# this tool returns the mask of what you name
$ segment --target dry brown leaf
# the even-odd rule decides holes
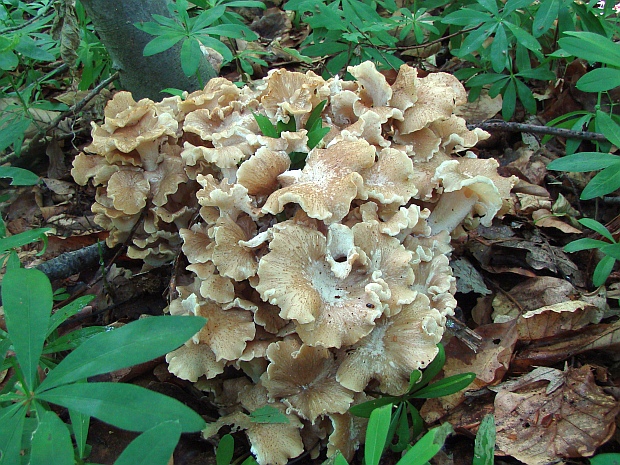
[[[602,313],[594,306],[586,302],[578,300],[570,301],[571,300],[551,305],[545,306],[538,309],[526,312],[517,321],[517,328],[519,335],[519,340],[523,342],[550,337],[563,332],[573,330],[577,330],[591,323],[598,323],[602,317]]]
[[[430,399],[425,402],[420,412],[426,422],[433,422],[441,418],[466,399],[466,392],[477,390],[483,387],[500,382],[508,369],[517,339],[516,327],[513,322],[502,324],[492,324],[478,327],[475,332],[481,336],[483,342],[476,354],[466,347],[464,343],[453,337],[446,346],[446,362],[443,369],[443,376],[446,377],[461,373],[472,372],[476,374],[476,379],[468,388],[455,394],[435,399]]]
[[[565,458],[591,456],[597,448],[611,437],[615,430],[615,417],[620,409],[619,403],[595,384],[591,367],[586,365],[579,369],[569,368],[563,372],[555,369],[542,367],[512,383],[506,383],[498,391],[495,401],[495,415],[497,431],[496,446],[502,454],[511,456],[529,465],[547,464]]]
[[[532,212],[532,218],[535,222],[535,225],[539,227],[555,228],[560,230],[565,233],[570,234],[577,234],[582,232],[582,231],[566,223],[555,216],[553,214],[550,210],[544,209],[540,209]]]
[[[489,95],[487,91],[483,90],[478,98],[474,101],[458,106],[455,110],[455,114],[464,118],[471,124],[475,124],[493,118],[502,108],[502,96],[498,95],[492,99]]]

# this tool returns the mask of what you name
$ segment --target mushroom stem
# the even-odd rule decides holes
[[[450,234],[466,217],[471,211],[478,200],[478,195],[471,189],[465,187],[457,191],[443,193],[437,205],[432,212],[427,221],[431,229],[431,234],[434,235],[446,229]]]

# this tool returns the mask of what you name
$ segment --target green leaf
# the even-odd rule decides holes
[[[564,37],[559,40],[559,44],[564,50],[572,55],[594,63],[603,63],[617,66],[620,61],[620,46],[604,36],[595,33],[579,31],[580,32],[568,31],[565,34],[573,37]]]
[[[455,393],[467,387],[476,377],[475,373],[463,373],[444,378],[414,393],[411,397],[416,398],[425,398],[427,399],[441,397]]]
[[[276,128],[277,131],[281,136],[282,132],[295,132],[296,130],[296,123],[295,118],[291,115],[288,122],[285,122],[281,120],[277,121]]]
[[[600,248],[604,246],[609,245],[609,243],[604,241],[587,238],[583,238],[571,242],[564,246],[564,252],[571,253],[579,251],[592,249],[596,248]]]
[[[491,62],[493,70],[497,73],[501,73],[506,67],[507,63],[508,43],[506,33],[504,27],[500,24],[497,28],[492,44],[491,42],[490,52]]]
[[[35,395],[38,399],[72,409],[122,429],[139,432],[144,432],[163,422],[171,420],[179,420],[182,432],[196,432],[202,430],[207,423],[195,412],[177,400],[135,385],[119,383],[77,383],[56,387]]]
[[[86,442],[87,440],[90,421],[90,417],[74,410],[69,409],[69,413],[74,437],[75,437],[76,446],[78,457],[84,459],[87,455],[88,447]]]
[[[107,327],[97,326],[89,326],[83,328],[77,329],[65,334],[50,342],[45,346],[42,353],[46,355],[59,352],[73,350],[95,335],[106,331]]]
[[[45,233],[51,230],[49,228],[38,228],[36,229],[28,230],[12,236],[0,238],[0,252],[3,252],[12,249],[20,247],[27,244],[41,240],[45,237]]]
[[[22,448],[22,438],[24,431],[24,425],[28,407],[23,404],[14,404],[6,408],[0,409],[0,463],[3,465],[22,465],[22,458],[20,452]]]
[[[232,460],[234,452],[234,438],[230,434],[226,434],[222,436],[218,444],[216,452],[216,465],[229,465]]]
[[[284,414],[274,407],[270,405],[266,405],[250,413],[250,419],[252,423],[267,424],[289,424],[289,419]]]
[[[468,8],[461,8],[445,16],[440,20],[444,24],[450,24],[460,26],[466,26],[473,27],[487,22],[491,19],[488,14]]]
[[[508,83],[503,93],[502,117],[503,117],[505,121],[509,121],[512,117],[514,113],[516,106],[516,88],[513,78]]]
[[[595,119],[597,127],[605,136],[609,141],[617,147],[620,147],[620,127],[607,113],[597,110]]]
[[[415,385],[416,389],[409,391],[410,393],[415,392],[421,388],[425,386],[437,376],[442,369],[445,363],[446,358],[445,355],[445,349],[441,343],[437,345],[438,352],[433,360],[423,371],[422,376],[420,382]]]
[[[553,24],[558,17],[559,9],[559,0],[545,0],[547,1],[540,2],[538,11],[536,13],[532,26],[533,36],[537,38],[541,36],[550,29]]]
[[[491,414],[487,414],[482,420],[475,438],[474,455],[472,462],[472,465],[494,465],[494,453],[496,437],[496,432],[494,416]]]
[[[602,247],[601,247],[600,251],[604,254],[612,257],[617,260],[620,260],[620,243],[616,243],[612,244],[608,244]]]
[[[593,457],[589,458],[590,465],[620,465],[620,453],[604,453],[602,454],[598,454]]]
[[[439,452],[444,443],[447,436],[453,432],[452,426],[448,423],[445,423],[440,426],[429,431],[397,462],[397,465],[424,465]]]
[[[376,399],[358,404],[350,407],[349,412],[350,413],[356,416],[364,418],[369,418],[372,412],[379,407],[399,401],[397,397],[386,396],[384,397],[380,397]]]
[[[390,446],[391,450],[395,452],[401,452],[405,450],[410,442],[412,438],[409,425],[408,416],[408,412],[407,405],[403,403],[399,407],[398,414],[398,418],[394,418],[396,425],[395,429],[395,433],[398,438],[398,441]]]
[[[477,3],[494,16],[494,17],[499,16],[499,12],[496,1],[494,0],[477,0]]]
[[[306,122],[306,126],[305,127],[308,131],[312,131],[316,126],[320,127],[322,123],[321,115],[324,108],[327,103],[327,100],[322,100],[311,112]]]
[[[576,84],[577,89],[586,92],[602,92],[610,90],[620,86],[620,70],[611,68],[597,68],[587,73],[580,78]]]
[[[38,388],[39,392],[53,387],[142,363],[156,358],[177,348],[188,340],[205,325],[206,319],[192,316],[159,316],[146,318],[134,321],[120,328],[101,333],[89,339],[72,352],[52,371]]]
[[[407,392],[409,393],[413,392],[413,391],[416,386],[416,385],[422,376],[422,372],[419,370],[413,370],[410,374],[410,378]]]
[[[185,37],[177,33],[172,33],[159,36],[155,38],[146,44],[143,51],[143,56],[151,56],[162,52],[168,50]]]
[[[606,256],[600,260],[595,269],[592,278],[594,286],[598,287],[604,284],[611,273],[613,269],[616,259],[610,256]]]
[[[4,124],[6,120],[3,120],[2,128],[0,130],[0,151],[4,150],[11,145],[19,141],[23,140],[25,131],[27,130],[31,123],[30,119],[23,117],[11,119],[10,124]]]
[[[344,457],[340,451],[338,451],[334,458],[333,465],[349,465],[347,461]]]
[[[46,336],[47,337],[65,321],[72,316],[76,314],[96,297],[93,295],[85,295],[64,306],[56,311],[50,318],[49,325]]]
[[[620,188],[620,163],[616,163],[604,169],[592,178],[582,192],[580,198],[583,200],[589,200],[597,197],[601,197],[605,195],[613,192]]]
[[[52,411],[47,411],[39,421],[37,428],[34,432],[32,438],[32,446],[30,454],[30,465],[49,465],[51,457],[53,459],[53,463],[59,465],[74,465],[74,454],[73,447],[69,431],[64,422]]]
[[[366,465],[378,465],[380,460],[386,443],[388,431],[390,425],[392,410],[392,404],[387,404],[372,411],[367,427],[364,455]]]
[[[594,152],[581,152],[576,154],[570,155],[554,160],[547,165],[547,169],[552,170],[574,172],[586,172],[600,170],[620,163],[620,156],[614,155],[608,153]]]
[[[311,149],[315,148],[319,143],[330,131],[330,127],[323,127],[314,130],[308,133],[308,147]]]
[[[280,134],[276,128],[267,116],[253,112],[254,117],[260,129],[264,136],[274,138],[279,138]]]
[[[536,52],[541,49],[541,45],[533,36],[528,33],[521,27],[509,22],[503,23],[508,27],[519,43],[531,51]]]
[[[346,51],[349,49],[349,45],[338,42],[325,42],[312,45],[304,48],[303,51],[304,54],[311,57],[330,55],[337,54],[335,53]]]
[[[182,45],[180,54],[181,58],[181,66],[183,71],[186,76],[193,76],[197,71],[200,65],[200,62],[203,57],[198,40],[189,38],[185,40]]]
[[[523,105],[528,112],[533,115],[536,114],[537,108],[536,101],[529,87],[520,80],[515,78],[514,82],[516,86],[518,96]]]
[[[38,366],[46,335],[53,302],[53,293],[49,279],[40,271],[33,269],[12,268],[7,270],[2,283],[2,290],[1,294],[4,307],[7,330],[13,343],[14,350],[28,390],[34,389]]]
[[[181,427],[179,421],[165,421],[147,430],[132,441],[125,449],[114,463],[114,465],[167,465],[179,440],[181,432]]]
[[[21,168],[4,166],[0,166],[0,178],[12,178],[10,185],[19,186],[23,186],[34,185],[38,184],[39,180],[39,176],[32,172]]]
[[[593,219],[587,218],[583,218],[578,220],[580,224],[598,233],[609,240],[610,242],[614,243],[616,242],[613,237],[609,231],[604,225],[597,221]]]

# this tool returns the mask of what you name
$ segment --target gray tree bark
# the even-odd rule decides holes
[[[136,29],[134,23],[152,21],[152,13],[170,17],[166,5],[169,0],[80,0],[91,20],[103,44],[112,58],[114,67],[120,74],[120,83],[122,88],[131,92],[136,100],[146,97],[157,101],[169,95],[160,91],[170,87],[189,91],[193,91],[203,87],[206,82],[217,75],[205,57],[199,69],[200,81],[195,75],[189,78],[182,72],[180,56],[181,41],[174,47],[161,53],[148,57],[143,56],[144,46],[155,37]]]

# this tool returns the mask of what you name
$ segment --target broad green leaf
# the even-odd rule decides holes
[[[533,36],[528,33],[520,26],[518,26],[510,22],[503,23],[507,26],[515,37],[518,43],[519,43],[531,51],[536,52],[541,49],[541,45]]]
[[[55,56],[51,53],[45,49],[40,41],[38,42],[28,35],[22,35],[18,44],[16,45],[15,50],[24,56],[25,56],[34,60],[43,61],[47,61],[47,62],[55,60]]]
[[[196,432],[202,430],[207,423],[195,412],[177,400],[135,385],[119,383],[78,383],[56,387],[37,394],[37,399],[72,409],[122,429],[139,432],[144,432],[165,421],[178,420],[181,426],[181,432]]]
[[[347,461],[344,457],[340,451],[338,451],[334,459],[333,464],[334,465],[349,465]]]
[[[30,243],[35,242],[44,238],[46,232],[50,231],[50,228],[38,228],[36,229],[28,230],[12,236],[0,238],[0,252],[3,252],[7,250],[16,248]]]
[[[388,431],[390,425],[392,410],[392,404],[387,404],[372,411],[367,427],[364,455],[366,465],[378,465],[382,455],[386,443]]]
[[[0,367],[3,364],[8,350],[12,344],[11,340],[9,339],[7,334],[7,336],[4,336],[0,337]]]
[[[306,122],[306,126],[305,127],[308,131],[312,131],[317,124],[319,128],[322,123],[321,114],[328,100],[322,100],[311,112]]]
[[[583,218],[578,220],[580,224],[598,233],[609,240],[610,242],[615,243],[615,241],[613,237],[609,231],[604,225],[597,221],[593,219],[587,218]]]
[[[26,415],[28,410],[27,406],[20,404],[14,404],[0,410],[0,463],[3,465],[22,465],[22,457],[20,453],[22,447],[22,438],[24,430],[24,426]]]
[[[416,407],[409,401],[406,401],[408,411],[411,418],[412,436],[415,437],[419,436],[423,430],[424,422]]]
[[[498,25],[492,25],[494,26],[480,28],[473,31],[468,34],[461,45],[461,47],[458,51],[458,56],[463,57],[472,53],[478,50],[482,45],[493,33]]]
[[[151,56],[160,53],[169,49],[178,43],[184,36],[177,33],[172,34],[167,34],[159,36],[155,38],[146,44],[143,51],[143,56]]]
[[[369,418],[372,412],[376,409],[380,407],[388,404],[392,404],[400,399],[396,397],[386,396],[384,397],[380,397],[376,399],[358,404],[350,407],[349,412],[350,413],[356,416],[364,418]]]
[[[32,438],[32,447],[30,453],[30,465],[49,465],[52,458],[55,465],[74,465],[74,454],[73,447],[69,431],[64,422],[52,411],[46,411],[39,421],[37,428],[34,432]]]
[[[53,293],[49,279],[40,271],[33,269],[12,268],[7,270],[2,283],[2,290],[1,294],[4,307],[7,330],[13,343],[14,350],[21,369],[28,389],[34,390],[39,361],[47,332],[48,324],[53,304]]]
[[[254,456],[251,455],[243,461],[241,465],[259,465],[254,457]]]
[[[453,432],[452,426],[448,423],[445,423],[440,426],[429,431],[397,462],[397,465],[424,465],[439,452],[449,434]]]
[[[617,147],[620,147],[620,127],[607,113],[597,110],[596,115],[596,123],[598,128],[605,136],[609,141]]]
[[[478,4],[480,5],[495,17],[499,16],[499,12],[496,1],[494,0],[477,0]]]
[[[500,81],[504,81],[510,78],[509,77],[501,74],[482,73],[473,77],[467,81],[468,86],[483,86],[494,83]]]
[[[72,316],[76,314],[96,297],[93,295],[85,295],[66,305],[59,309],[50,317],[48,330],[47,330],[46,338],[65,321]]]
[[[410,378],[407,392],[412,392],[414,388],[422,376],[422,372],[419,370],[413,370],[410,374]]]
[[[390,447],[394,452],[401,452],[405,450],[412,439],[409,425],[408,416],[408,412],[407,405],[403,403],[399,407],[399,411],[398,418],[394,418],[396,424],[395,430],[395,434],[398,438],[398,440],[395,444],[391,444]]]
[[[347,44],[336,42],[325,42],[312,45],[303,49],[303,53],[311,57],[315,56],[319,56],[330,55],[345,51],[349,49],[349,47]]]
[[[511,119],[514,113],[516,106],[516,88],[513,78],[508,83],[503,93],[502,117],[507,121]]]
[[[620,453],[604,453],[602,454],[598,454],[594,456],[589,459],[590,465],[620,465]]]
[[[508,43],[506,33],[504,27],[500,24],[497,28],[493,41],[491,45],[490,53],[493,70],[497,73],[501,73],[506,67],[507,63]]]
[[[547,169],[552,170],[574,172],[586,172],[600,170],[616,164],[620,164],[620,156],[614,155],[608,153],[594,152],[582,152],[571,155],[565,156],[561,158],[554,160],[547,165]]]
[[[620,63],[620,45],[611,41],[604,36],[594,33],[581,31],[577,32],[573,31],[568,31],[564,34],[571,36],[562,38],[559,41],[560,47],[572,55],[594,63],[603,63],[616,66]]]
[[[257,113],[253,113],[255,119],[260,129],[264,136],[274,138],[279,138],[280,135],[276,128],[267,116]]]
[[[531,1],[527,0],[508,0],[505,4],[503,9],[502,16],[505,17],[509,14],[521,8],[527,7],[531,5]]]
[[[442,379],[414,393],[411,397],[416,398],[428,398],[426,399],[441,397],[455,393],[467,387],[476,377],[475,373],[462,373]]]
[[[331,128],[327,127],[318,128],[309,133],[308,134],[308,147],[311,149],[315,148],[319,143],[329,132]]]
[[[281,120],[277,121],[276,128],[276,129],[281,136],[282,131],[283,132],[295,132],[296,130],[296,122],[294,117],[290,115],[288,123]]]
[[[30,119],[26,118],[18,118],[14,119],[11,119],[10,124],[3,124],[0,130],[0,152],[16,142],[23,140],[25,131],[27,130],[31,123]]]
[[[87,326],[89,327],[80,328],[65,334],[50,342],[45,346],[42,353],[46,355],[59,352],[73,350],[87,340],[98,334],[106,331],[107,327],[97,326]]]
[[[551,28],[558,16],[559,10],[559,0],[546,0],[539,3],[539,8],[535,15],[532,27],[533,36],[537,38],[541,36]]]
[[[615,264],[616,259],[610,256],[604,256],[597,265],[594,271],[592,279],[594,286],[600,286],[604,284],[611,273]]]
[[[445,363],[445,350],[442,344],[437,344],[437,348],[438,350],[437,354],[433,360],[423,371],[421,379],[419,383],[414,387],[421,388],[425,386],[437,376],[442,369]],[[409,392],[414,392],[418,389],[413,389],[415,390]]]
[[[586,92],[602,92],[610,90],[620,86],[620,70],[611,68],[597,68],[587,73],[580,78],[576,84],[577,89]]]
[[[496,436],[496,432],[494,416],[491,414],[487,414],[482,420],[475,438],[474,455],[472,462],[472,465],[494,465],[494,452]]]
[[[181,427],[178,421],[165,421],[147,430],[132,441],[125,449],[114,463],[114,465],[167,465],[170,460],[181,435]]]
[[[181,58],[181,66],[183,71],[186,76],[193,76],[197,71],[200,65],[200,62],[203,57],[198,40],[190,38],[185,40],[182,45],[180,54]]]
[[[160,316],[146,318],[134,321],[120,328],[98,334],[87,340],[64,359],[47,377],[39,387],[39,392],[53,387],[131,366],[151,360],[169,352],[177,348],[188,340],[205,325],[206,319],[192,316]]]
[[[229,48],[224,44],[220,41],[211,37],[207,36],[200,36],[199,39],[204,46],[212,48],[222,55],[226,63],[231,62],[234,58]]]
[[[615,243],[613,244],[608,244],[604,246],[600,249],[603,254],[610,256],[617,260],[620,260],[620,243]]]
[[[601,197],[605,195],[613,192],[620,188],[620,163],[616,163],[604,169],[592,178],[582,192],[580,198],[583,200],[589,200],[597,197]]]
[[[289,419],[283,413],[274,407],[270,405],[266,405],[250,413],[250,418],[251,422],[255,423],[266,424],[289,424]]]
[[[518,96],[523,105],[528,112],[533,115],[536,114],[537,108],[536,101],[534,97],[530,88],[524,83],[519,79],[515,78],[514,82],[516,86]]]
[[[21,168],[4,166],[0,166],[0,178],[12,178],[10,185],[21,186],[36,185],[39,181],[39,176],[32,172]]]
[[[216,465],[228,465],[231,463],[234,453],[234,438],[230,434],[226,434],[222,436],[218,444],[216,452]]]
[[[604,241],[587,238],[583,238],[571,242],[564,246],[564,252],[571,253],[579,251],[592,249],[596,248],[600,248],[604,246],[609,245],[609,243]]]
[[[80,458],[86,458],[88,447],[86,442],[87,440],[90,421],[90,417],[74,410],[69,409],[69,412],[73,434],[75,438],[77,453]]]
[[[468,26],[470,27],[479,25],[487,22],[491,19],[488,14],[468,8],[462,8],[451,13],[450,13],[441,19],[441,22],[445,24],[450,24],[460,26]]]

